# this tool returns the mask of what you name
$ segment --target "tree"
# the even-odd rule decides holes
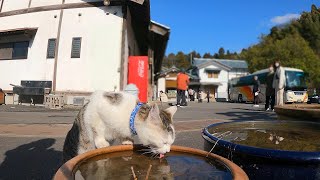
[[[241,58],[246,59],[249,65],[249,70],[252,72],[262,69],[267,68],[271,64],[277,59],[280,59],[283,66],[298,68],[303,70],[310,75],[309,80],[309,85],[313,86],[320,83],[320,62],[319,58],[309,46],[307,42],[300,36],[301,35],[297,33],[292,35],[287,35],[284,39],[280,40],[274,40],[271,36],[267,36],[262,39],[259,44],[255,45],[251,47],[246,51],[242,51]]]
[[[176,55],[176,67],[179,68],[185,68],[185,69],[189,68],[191,64],[190,63],[190,59],[188,55],[186,55],[181,51],[179,51]]]
[[[309,43],[312,49],[319,55],[320,55],[320,7],[318,10],[317,7],[314,5],[312,5],[310,14],[309,12],[303,12],[300,18],[295,25],[304,39],[306,39]]]
[[[195,51],[190,52],[189,55],[193,57],[191,58],[201,58],[201,55],[194,50]]]
[[[248,60],[249,70],[252,72],[268,67],[277,58],[279,58],[284,66],[299,68],[304,70],[309,76],[309,83],[310,87],[319,86],[320,80],[320,10],[314,5],[312,5],[311,12],[303,12],[300,19],[292,21],[292,22],[284,26],[271,28],[270,34],[261,36],[259,43],[241,51],[240,58]]]
[[[218,54],[220,59],[224,58],[225,54],[225,51],[223,47],[222,47],[218,50]]]
[[[205,53],[203,56],[203,58],[213,58],[213,56],[209,53]]]
[[[174,53],[170,53],[169,55],[164,57],[162,66],[170,68],[174,65],[175,65],[175,54]]]

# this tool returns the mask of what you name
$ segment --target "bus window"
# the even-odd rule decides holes
[[[305,90],[306,88],[305,77],[304,72],[291,71],[287,71],[285,72],[286,78],[286,89],[289,90]]]

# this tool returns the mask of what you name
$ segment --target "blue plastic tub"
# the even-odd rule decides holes
[[[272,131],[269,129],[275,129],[278,127],[285,127],[295,126],[299,127],[299,130],[311,132],[314,131],[314,134],[319,134],[319,144],[316,144],[318,149],[320,148],[320,133],[316,133],[320,130],[320,123],[307,122],[287,121],[243,121],[241,122],[233,122],[213,124],[204,129],[203,130],[202,135],[205,141],[204,144],[204,150],[215,153],[229,159],[241,167],[248,175],[250,179],[264,179],[268,180],[273,179],[279,179],[283,180],[288,179],[304,179],[302,180],[311,179],[320,179],[320,154],[319,150],[312,152],[285,150],[281,150],[262,147],[257,147],[246,145],[242,145],[223,139],[228,139],[227,137],[219,137],[219,133],[212,135],[213,131],[215,133],[224,128],[231,127],[231,133],[235,128],[234,136],[236,136],[238,131],[238,135],[246,137],[246,130],[254,131],[260,131],[267,134]],[[294,137],[294,132],[291,134],[289,130],[289,136]],[[260,139],[257,136],[252,138]],[[267,139],[265,144],[269,143]],[[289,142],[290,137],[286,140]],[[313,149],[314,146],[309,145]],[[232,139],[230,136],[229,134],[229,139]],[[285,142],[286,138],[282,141]]]

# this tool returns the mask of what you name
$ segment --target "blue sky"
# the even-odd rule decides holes
[[[151,0],[151,18],[155,21],[170,27],[171,31],[170,39],[167,49],[166,54],[173,52],[175,53],[179,51],[188,52],[195,50],[202,55],[206,52],[215,53],[221,47],[227,50],[240,52],[242,48],[246,48],[258,42],[258,39],[261,34],[268,34],[271,27],[287,22],[291,19],[299,17],[299,14],[304,11],[310,11],[312,3],[320,6],[320,0],[201,0],[197,1],[185,0]]]

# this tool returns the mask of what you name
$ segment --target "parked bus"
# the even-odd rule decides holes
[[[266,82],[266,78],[269,71],[268,69],[263,69],[252,74],[245,76],[231,79],[229,82],[229,100],[233,102],[252,102],[254,97],[252,91],[254,79],[254,76],[258,76],[258,78],[261,84],[260,89],[261,93],[259,93],[260,102],[265,102]],[[286,84],[284,92],[284,102],[286,103],[307,102],[308,98],[307,92],[307,88],[305,80],[305,75],[303,71],[299,69],[284,67],[286,80]]]

